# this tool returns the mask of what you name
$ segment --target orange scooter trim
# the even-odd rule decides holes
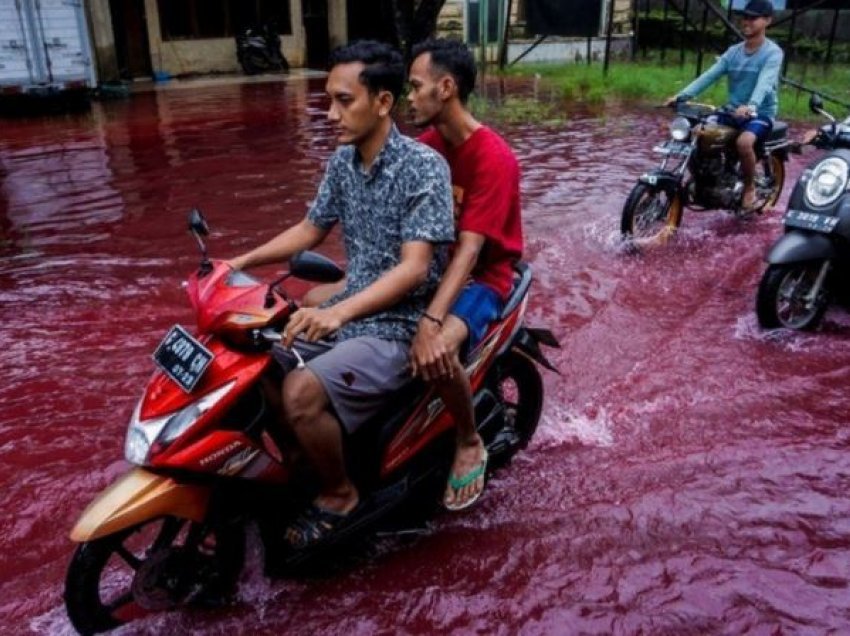
[[[168,477],[156,474],[141,468],[135,468],[120,478],[105,490],[85,509],[69,535],[74,542],[88,542],[134,526],[142,522],[169,515],[200,522],[205,518],[211,488],[201,485],[180,483]]]

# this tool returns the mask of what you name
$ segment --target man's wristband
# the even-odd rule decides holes
[[[432,316],[426,312],[422,312],[422,317],[432,322],[436,323],[439,327],[443,328],[443,321],[433,316]]]

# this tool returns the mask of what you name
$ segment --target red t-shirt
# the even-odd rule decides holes
[[[505,300],[513,285],[513,264],[521,257],[523,245],[519,188],[519,165],[511,149],[499,135],[486,126],[481,126],[458,148],[448,148],[443,139],[433,127],[419,136],[419,141],[433,148],[445,158],[450,167],[455,205],[455,218],[458,232],[467,231],[483,235],[486,239],[472,272],[473,279],[494,289]]]

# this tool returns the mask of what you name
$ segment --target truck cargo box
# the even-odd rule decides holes
[[[0,96],[7,105],[10,100],[17,102],[20,98],[84,96],[97,85],[85,12],[82,0],[0,0]]]

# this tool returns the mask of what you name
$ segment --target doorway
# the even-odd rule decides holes
[[[310,68],[325,70],[328,62],[329,46],[329,36],[328,7],[327,0],[302,0],[303,23],[305,28],[307,65]]]
[[[122,79],[129,79],[152,76],[152,67],[145,11],[145,0],[110,0],[110,8],[119,74]]]

